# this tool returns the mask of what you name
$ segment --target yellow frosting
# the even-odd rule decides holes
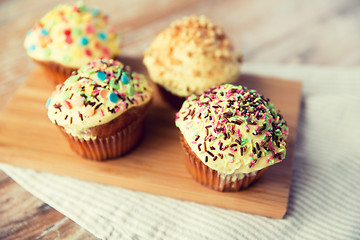
[[[286,142],[288,134],[288,129],[286,123],[281,116],[266,99],[254,90],[249,90],[245,87],[228,84],[216,87],[207,90],[203,95],[192,95],[185,101],[176,118],[176,125],[180,130],[189,145],[203,163],[212,169],[214,169],[225,176],[231,175],[236,178],[244,174],[254,172],[281,161],[285,158],[286,152]]]
[[[152,80],[174,94],[182,97],[190,95],[194,93],[200,93],[212,86],[235,81],[239,74],[239,68],[240,64],[234,52],[229,40],[220,27],[214,24],[204,16],[190,16],[182,19],[171,24],[171,26],[163,31],[155,38],[146,52],[143,61],[147,68],[150,76]]]
[[[120,45],[121,41],[120,36],[114,29],[108,25],[108,17],[98,10],[85,7],[81,2],[73,6],[71,5],[59,5],[47,14],[28,31],[24,45],[28,55],[32,58],[39,61],[53,61],[67,67],[78,68],[88,63],[93,59],[106,58],[104,57],[112,58],[120,54]]]
[[[88,129],[92,127],[107,123],[119,116],[126,111],[136,106],[140,106],[149,102],[152,96],[152,90],[147,81],[143,75],[131,71],[129,66],[124,65],[118,61],[102,59],[103,60],[95,60],[82,67],[77,71],[62,84],[58,85],[46,104],[48,108],[48,116],[52,122],[60,126],[64,127],[65,131],[73,136],[86,139],[93,138],[97,136],[91,136]]]

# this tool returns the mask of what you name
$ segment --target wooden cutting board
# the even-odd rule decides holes
[[[60,132],[48,119],[45,104],[54,87],[41,68],[37,68],[29,76],[28,80],[15,93],[12,99],[0,114],[0,162],[11,164],[17,166],[69,176],[88,181],[117,186],[133,190],[230,209],[276,218],[281,218],[285,215],[288,201],[297,128],[301,99],[301,83],[294,81],[289,81],[268,77],[243,74],[239,79],[239,83],[246,86],[257,90],[271,100],[280,111],[288,123],[290,130],[288,153],[284,162],[273,166],[262,178],[248,189],[240,192],[222,193],[207,188],[195,182],[187,171],[184,160],[184,154],[179,142],[179,133],[174,124],[175,116],[175,111],[170,109],[155,92],[155,101],[146,120],[146,129],[145,136],[137,149],[124,157],[104,162],[96,162],[87,160],[80,157],[73,152]],[[140,58],[123,58],[122,61],[132,66],[135,71],[146,73]]]

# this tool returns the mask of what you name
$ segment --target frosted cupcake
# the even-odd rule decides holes
[[[149,73],[151,79],[159,86],[166,100],[173,106],[178,109],[187,96],[194,94],[198,94],[215,85],[234,82],[238,77],[240,69],[240,60],[235,53],[230,41],[220,27],[212,22],[204,16],[190,16],[174,22],[171,26],[157,35],[145,53],[143,61]]]
[[[115,29],[108,24],[108,17],[99,10],[85,7],[81,1],[73,6],[71,5],[59,5],[48,13],[29,30],[26,36],[24,45],[28,55],[32,59],[42,66],[47,72],[49,77],[57,84],[62,82],[71,75],[72,71],[76,70],[94,59],[105,58],[114,58],[120,55],[120,44],[121,42],[120,35],[115,32]]]
[[[176,117],[176,125],[181,131],[181,143],[187,155],[186,165],[195,180],[213,189],[220,191],[235,191],[247,188],[252,183],[260,177],[273,165],[282,161],[286,155],[286,145],[288,134],[288,128],[284,119],[273,107],[268,100],[254,90],[249,90],[245,87],[228,84],[211,88],[201,95],[193,95],[187,98]]]
[[[143,133],[143,126],[144,118],[149,108],[152,96],[152,90],[147,81],[143,75],[131,71],[130,67],[123,64],[117,61],[104,59],[102,60],[95,60],[82,67],[77,71],[62,84],[58,85],[46,104],[48,108],[48,116],[51,121],[59,127],[67,139],[72,149],[80,155],[87,158],[95,160],[103,160],[121,156],[127,153],[135,147],[139,141]]]

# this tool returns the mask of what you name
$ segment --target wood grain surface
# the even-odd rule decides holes
[[[103,162],[90,161],[80,157],[73,152],[57,127],[48,120],[44,104],[54,89],[52,82],[48,79],[46,74],[39,68],[30,74],[26,83],[19,88],[10,102],[3,110],[0,115],[0,161],[17,166],[69,176],[89,181],[118,186],[134,190],[236,210],[277,218],[282,218],[286,212],[290,185],[292,161],[295,145],[301,97],[301,83],[293,81],[285,81],[280,79],[247,75],[242,75],[237,82],[241,84],[257,90],[265,96],[271,99],[271,103],[275,104],[275,108],[279,109],[288,123],[290,133],[287,150],[287,156],[283,163],[275,165],[269,172],[248,190],[234,193],[220,193],[204,187],[194,181],[185,168],[183,151],[180,146],[178,129],[174,125],[175,111],[161,102],[158,91],[154,91],[154,102],[146,119],[146,128],[145,137],[136,149],[124,157]],[[123,58],[122,62],[129,63],[141,73],[146,74],[141,58]]]
[[[232,0],[218,1],[212,0],[197,0],[169,1],[165,0],[101,1],[84,1],[89,6],[98,7],[107,12],[118,30],[122,32],[124,37],[122,52],[127,55],[140,56],[158,31],[168,26],[169,22],[182,16],[194,13],[200,13],[205,14],[223,27],[238,49],[243,53],[245,62],[251,63],[274,64],[315,64],[319,65],[359,67],[360,61],[360,4],[359,0],[337,0],[333,1],[323,0],[306,1],[300,0],[242,0],[238,1]],[[45,215],[41,210],[42,202],[38,200],[23,190],[2,172],[0,184],[0,239],[97,239],[69,220],[62,222],[63,216],[47,206]],[[34,70],[35,64],[28,59],[22,46],[25,34],[32,25],[48,11],[61,1],[53,0],[35,0],[31,1],[19,0],[1,0],[0,5],[0,30],[1,34],[0,43],[0,110],[4,107],[19,86],[27,79],[29,74]],[[32,223],[29,217],[30,212],[39,217]],[[45,231],[53,227],[59,232],[56,238],[51,231]],[[30,222],[31,224],[18,224],[21,222]],[[10,209],[17,209],[16,214]],[[37,225],[36,230],[30,226]]]

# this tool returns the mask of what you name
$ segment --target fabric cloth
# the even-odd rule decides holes
[[[360,69],[338,68],[307,66],[269,66],[248,64],[243,66],[243,72],[297,80],[303,82],[303,97],[298,130],[298,136],[295,152],[288,211],[284,219],[275,219],[184,201],[79,180],[67,177],[1,164],[0,168],[29,192],[56,209],[98,237],[104,239],[345,239],[360,239],[360,148],[359,143],[360,129],[357,122],[360,118]]]

